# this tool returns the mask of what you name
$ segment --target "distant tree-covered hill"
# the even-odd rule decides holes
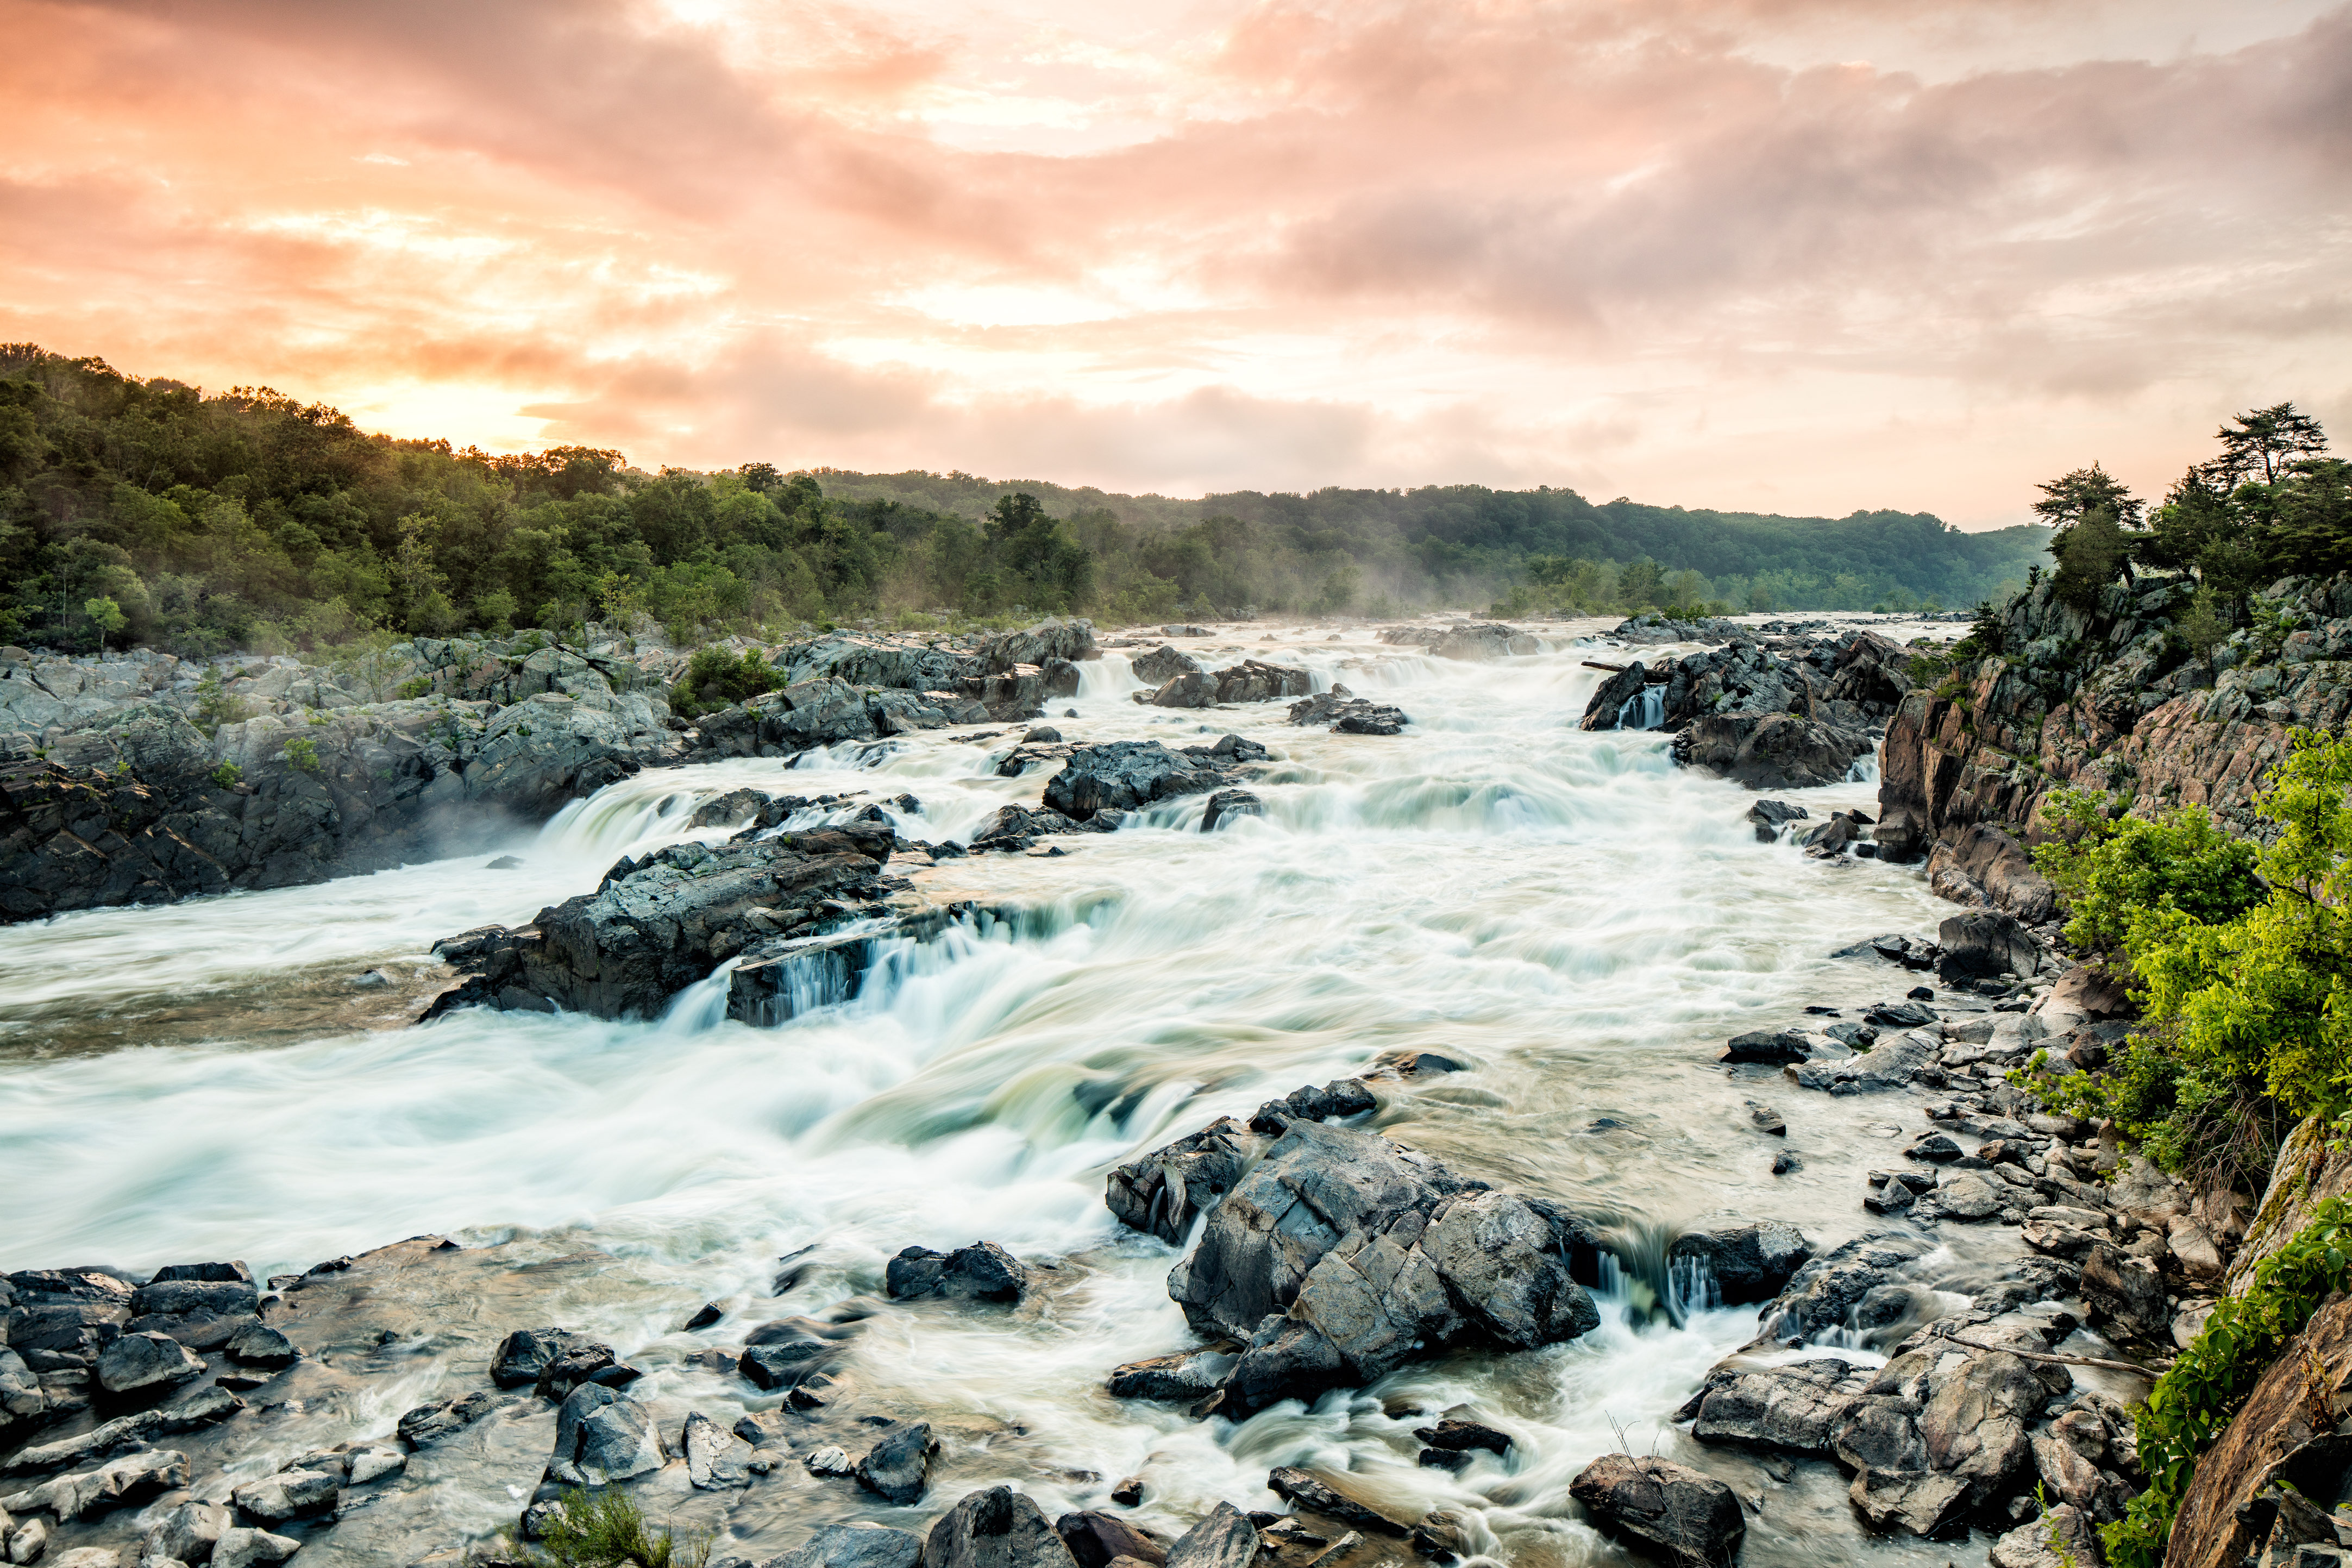
[[[16,343],[0,346],[0,638],[75,647],[148,642],[186,652],[334,647],[388,637],[652,616],[689,636],[893,615],[975,617],[1074,611],[1120,623],[1242,608],[1313,615],[1440,605],[1610,611],[1713,603],[1780,608],[1970,604],[2022,577],[2049,535],[2038,527],[1966,535],[1923,513],[1799,519],[1589,501],[1569,490],[1496,491],[1475,487],[1167,498],[922,473],[784,472],[762,461],[721,473],[636,470],[619,451],[570,447],[515,456],[366,433],[336,410],[252,386],[215,394]]]

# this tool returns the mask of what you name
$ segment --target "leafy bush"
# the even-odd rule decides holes
[[[2328,1296],[2352,1283],[2352,1208],[2337,1198],[2317,1204],[2311,1222],[2260,1266],[2245,1291],[2221,1299],[2196,1341],[2160,1378],[2136,1415],[2137,1455],[2148,1485],[2130,1504],[2124,1519],[2101,1530],[2110,1568],[2159,1568],[2166,1556],[2170,1533],[2199,1461],[2224,1430],[2272,1364]]]
[[[754,649],[746,649],[739,658],[732,658],[718,647],[704,647],[693,655],[684,674],[671,690],[670,704],[681,716],[691,718],[704,712],[714,711],[782,687],[785,679]]]
[[[2034,864],[2056,889],[2072,916],[2065,935],[2074,945],[2106,956],[2124,954],[2133,920],[2162,910],[2179,910],[2203,924],[2228,922],[2260,900],[2265,892],[2254,873],[2256,847],[2221,830],[2201,808],[2189,805],[2154,820],[2133,816],[2113,817],[2111,798],[2094,791],[2071,787],[2053,792],[2042,806],[2043,819],[2063,836],[2033,850]]]
[[[284,756],[289,764],[298,770],[311,774],[320,772],[320,763],[315,742],[306,736],[296,736],[286,741],[284,744]]]
[[[2044,847],[2035,857],[2074,911],[2070,932],[2120,957],[2136,977],[2147,1020],[2105,1073],[2058,1079],[2050,1092],[2071,1110],[2110,1117],[2168,1170],[2259,1181],[2284,1128],[2308,1115],[2339,1116],[2352,1102],[2352,934],[2345,902],[2352,893],[2352,742],[2297,730],[2288,756],[2256,805],[2278,833],[2262,847],[2225,839],[2200,814],[2178,813],[2159,823],[2105,822],[2100,799],[2076,793],[2056,800],[2062,820],[2083,830],[2074,844]]]
[[[249,715],[245,701],[226,696],[223,673],[218,667],[208,668],[199,679],[195,690],[195,719],[207,731],[226,723],[240,723]]]
[[[242,781],[241,768],[233,761],[224,761],[212,770],[208,776],[215,788],[230,789]]]
[[[673,1531],[649,1528],[638,1505],[619,1490],[607,1489],[593,1493],[576,1489],[567,1491],[539,1550],[519,1553],[527,1561],[550,1568],[618,1568],[626,1563],[640,1568],[702,1568],[709,1557],[710,1539],[697,1533],[681,1539]]]
[[[432,678],[425,676],[419,676],[402,682],[396,689],[396,696],[402,700],[414,700],[428,696],[433,690]]]

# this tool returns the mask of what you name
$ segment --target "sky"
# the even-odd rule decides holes
[[[2235,410],[2289,399],[2352,433],[2352,5],[2282,1],[1517,0],[734,4],[732,0],[218,0],[115,4],[0,3],[0,337],[216,389],[256,384],[339,406],[366,427],[504,450],[613,446],[639,466],[922,468],[1167,493],[1471,482],[1793,515],[1894,507],[1980,528],[2024,520],[2036,482],[2094,460],[2157,495]]]

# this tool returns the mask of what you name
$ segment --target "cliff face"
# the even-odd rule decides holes
[[[2052,916],[2051,889],[2032,868],[2023,846],[2043,836],[2038,808],[2052,790],[2070,785],[2122,793],[2144,814],[2199,804],[2241,833],[2254,827],[2252,799],[2297,726],[2339,732],[2352,710],[2352,575],[2326,581],[2288,578],[2253,600],[2254,626],[2232,634],[2206,667],[2179,643],[2174,622],[2189,604],[2189,584],[2169,577],[2110,585],[2094,612],[2059,604],[2046,582],[2008,606],[2000,653],[1957,667],[1948,680],[1907,694],[1890,722],[1884,751],[1878,839],[1888,858],[1928,858],[1931,882],[1945,897],[1998,906],[2032,922]]]

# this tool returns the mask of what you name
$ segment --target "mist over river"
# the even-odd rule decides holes
[[[936,1501],[1012,1479],[1053,1512],[1096,1505],[1121,1476],[1150,1478],[1143,1517],[1176,1531],[1220,1500],[1266,1508],[1269,1465],[1347,1469],[1402,1510],[1463,1510],[1496,1562],[1627,1562],[1580,1518],[1566,1483],[1593,1456],[1619,1448],[1685,1457],[1761,1498],[1744,1562],[1944,1563],[1952,1545],[1863,1536],[1832,1466],[1807,1462],[1782,1481],[1735,1450],[1700,1451],[1667,1422],[1709,1366],[1757,1333],[1756,1310],[1665,1300],[1664,1245],[1704,1214],[1789,1220],[1822,1250],[1868,1228],[1860,1175],[1927,1126],[1912,1095],[1830,1097],[1715,1063],[1726,1036],[1900,993],[1888,971],[1829,954],[1879,931],[1931,932],[1945,913],[1916,869],[1758,843],[1738,786],[1674,768],[1662,734],[1577,729],[1606,655],[1563,634],[1538,654],[1474,664],[1294,629],[1266,643],[1256,627],[1222,651],[1278,660],[1405,710],[1414,722],[1394,739],[1290,727],[1281,702],[1172,713],[1135,704],[1126,658],[1109,651],[1047,721],[1071,740],[1254,738],[1276,758],[1252,787],[1266,811],[1202,834],[1202,796],[1152,806],[1125,828],[910,871],[924,892],[1010,912],[890,948],[854,1000],[765,1029],[727,1020],[723,970],[646,1023],[474,1009],[405,1026],[451,976],[427,952],[436,939],[590,891],[615,858],[682,839],[696,805],[731,789],[853,796],[800,826],[885,802],[906,840],[961,840],[1001,805],[1034,802],[1053,766],[1002,779],[993,763],[1023,731],[940,731],[801,755],[648,771],[605,788],[509,847],[522,867],[490,870],[491,853],[303,888],[70,915],[0,932],[0,1268],[160,1265],[235,1256],[261,1278],[426,1232],[553,1260],[604,1257],[564,1274],[562,1312],[646,1369],[652,1395],[728,1420],[776,1401],[687,1358],[748,1324],[879,1291],[884,1261],[903,1247],[992,1241],[1047,1268],[1036,1299],[1013,1310],[922,1302],[868,1319],[849,1363],[871,1398],[947,1424]],[[1441,1052],[1469,1070],[1381,1081],[1373,1127],[1469,1174],[1544,1194],[1601,1224],[1624,1260],[1592,1334],[1529,1354],[1453,1353],[1301,1409],[1292,1402],[1235,1424],[1106,1395],[1110,1367],[1196,1343],[1165,1287],[1177,1250],[1119,1226],[1102,1201],[1109,1166],[1304,1084],[1361,1074],[1397,1050]],[[1450,1475],[1414,1465],[1413,1415],[1461,1407],[1514,1436],[1513,1452]],[[1803,1168],[1778,1177],[1747,1102],[1777,1106]],[[1814,813],[1874,804],[1873,784],[1790,793]],[[827,1517],[891,1519],[879,1499],[839,1488]],[[706,1300],[730,1317],[701,1335],[677,1328]],[[427,1354],[404,1392],[431,1398],[440,1370]]]

